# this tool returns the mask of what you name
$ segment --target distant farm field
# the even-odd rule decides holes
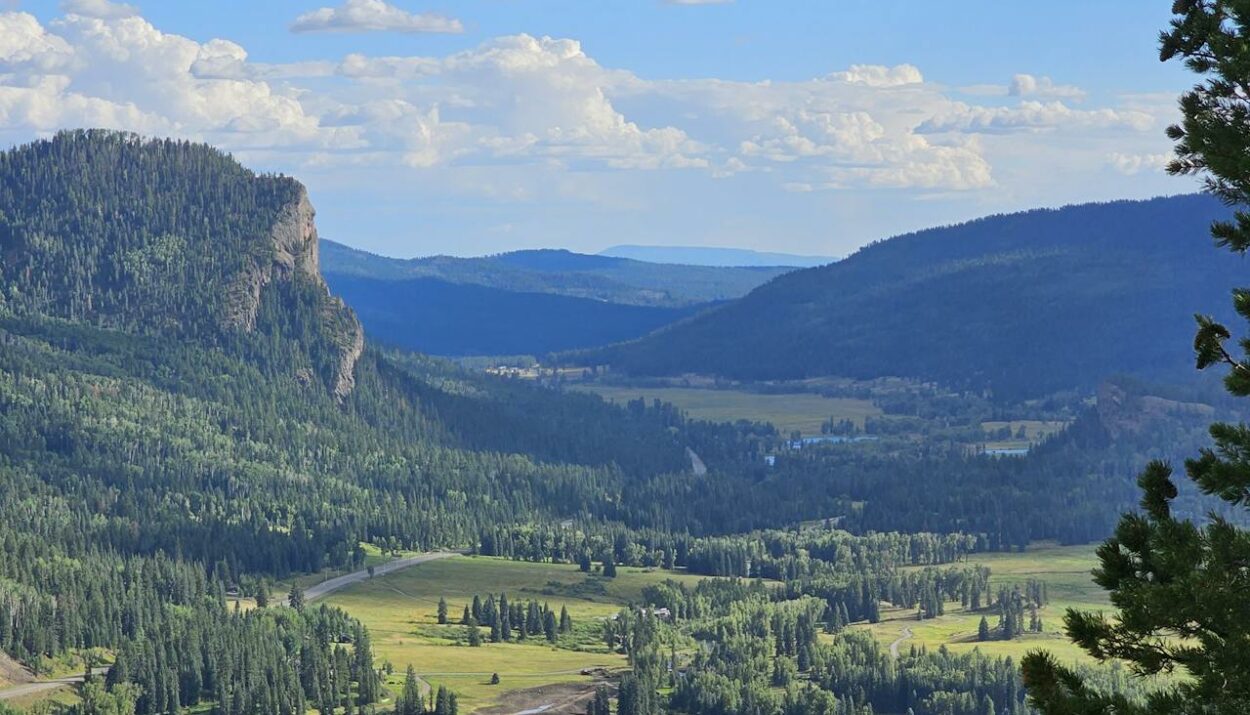
[[[880,623],[862,626],[887,645],[897,641],[901,652],[914,645],[935,649],[943,645],[956,653],[977,649],[986,654],[1011,657],[1017,660],[1031,650],[1047,650],[1063,663],[1093,662],[1091,658],[1069,641],[1063,633],[1062,617],[1067,608],[1106,612],[1112,609],[1106,593],[1094,583],[1090,572],[1098,564],[1094,545],[1064,547],[1048,544],[1037,544],[1022,553],[973,554],[969,562],[991,568],[991,587],[1023,584],[1032,578],[1047,583],[1049,603],[1038,612],[1043,620],[1043,633],[1030,634],[1008,641],[977,642],[976,635],[980,620],[983,615],[993,629],[998,619],[996,610],[965,611],[958,602],[946,604],[945,615],[923,621],[917,620],[914,610],[885,609]]]
[[[830,398],[811,393],[779,394],[763,394],[739,390],[731,390],[667,387],[656,388],[607,386],[592,384],[578,384],[573,389],[599,394],[604,399],[623,404],[641,397],[649,402],[655,399],[672,404],[686,412],[692,418],[713,421],[734,421],[742,419],[772,423],[784,434],[797,430],[806,435],[820,435],[822,423],[832,418],[836,421],[849,419],[862,429],[866,418],[882,415],[882,411],[870,401],[850,398]]]
[[[640,600],[643,587],[671,578],[693,585],[699,578],[687,574],[621,567],[615,580],[583,573],[572,565],[521,562],[485,557],[455,557],[422,564],[357,584],[325,597],[326,602],[343,608],[370,628],[376,661],[393,663],[395,674],[387,681],[393,691],[399,691],[407,665],[412,664],[422,679],[435,687],[443,684],[458,693],[462,713],[489,706],[503,696],[546,685],[568,683],[593,684],[594,677],[581,674],[584,670],[625,668],[625,657],[608,651],[598,640],[602,622],[628,603]],[[483,643],[480,648],[467,646],[467,627],[458,624],[464,609],[475,595],[499,594],[505,591],[510,601],[539,600],[557,611],[566,606],[574,622],[574,633],[553,646],[540,636],[513,643]],[[439,597],[447,599],[451,625],[436,623]],[[489,684],[493,673],[500,675],[499,685]],[[535,701],[528,706],[538,708],[550,703]]]

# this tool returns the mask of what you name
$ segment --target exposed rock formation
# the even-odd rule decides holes
[[[335,343],[340,352],[332,391],[336,398],[342,399],[350,393],[355,385],[354,368],[364,349],[364,330],[354,314],[339,297],[331,297],[327,305],[327,311],[333,314],[327,321],[340,327],[335,332]]]
[[[297,199],[284,207],[268,234],[273,246],[272,260],[264,264],[253,263],[240,275],[232,288],[224,321],[227,326],[249,332],[255,329],[263,289],[274,281],[309,280],[327,297],[322,311],[325,329],[331,332],[330,339],[338,350],[337,370],[332,380],[331,388],[336,397],[341,399],[351,392],[355,384],[354,367],[365,346],[363,329],[350,309],[339,299],[329,295],[329,290],[320,272],[319,261],[318,236],[315,224],[315,212],[304,186],[299,186]]]
[[[1151,423],[1171,417],[1186,416],[1212,419],[1215,413],[1214,407],[1206,404],[1171,400],[1159,396],[1130,393],[1119,385],[1105,381],[1099,388],[1097,394],[1097,411],[1100,421],[1113,438],[1139,432]]]

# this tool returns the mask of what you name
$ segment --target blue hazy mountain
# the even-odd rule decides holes
[[[792,269],[784,267],[719,267],[653,264],[624,258],[580,254],[562,250],[527,250],[474,258],[440,256],[412,259],[388,258],[322,239],[321,258],[324,275],[334,293],[343,297],[355,310],[371,339],[440,356],[537,354],[598,346],[633,339],[696,313],[719,302],[739,297],[761,284]]]
[[[807,268],[831,263],[839,259],[826,256],[812,256],[770,252],[762,252],[748,249],[713,247],[625,245],[618,245],[601,251],[599,255],[623,258],[662,264],[680,264],[721,267],[767,267],[774,266]]]

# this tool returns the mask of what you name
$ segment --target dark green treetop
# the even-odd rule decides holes
[[[1114,535],[1098,549],[1100,566],[1094,573],[1096,582],[1109,591],[1119,617],[1069,610],[1064,618],[1068,636],[1096,659],[1121,659],[1138,675],[1178,673],[1177,684],[1162,688],[1142,704],[1091,689],[1079,676],[1044,653],[1032,653],[1023,660],[1023,673],[1033,704],[1046,715],[1096,713],[1250,713],[1250,533],[1213,514],[1203,526],[1174,517],[1171,506],[1178,493],[1169,464],[1153,461],[1140,476],[1142,513],[1123,515]],[[1232,220],[1214,223],[1211,231],[1218,244],[1243,255],[1250,244],[1250,151],[1250,0],[1177,0],[1170,29],[1161,35],[1161,60],[1179,59],[1205,79],[1181,97],[1182,123],[1167,129],[1177,148],[1170,173],[1203,175],[1207,189],[1238,209]],[[1186,462],[1186,473],[1202,492],[1244,509],[1250,501],[1250,426],[1215,423],[1210,430],[1214,445]],[[1240,340],[1241,358],[1226,346],[1233,332],[1212,318],[1199,315],[1195,349],[1198,368],[1225,365],[1227,390],[1238,396],[1250,396],[1250,340]],[[1250,290],[1234,290],[1234,308],[1250,322]]]

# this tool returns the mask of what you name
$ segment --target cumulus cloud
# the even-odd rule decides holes
[[[34,16],[25,13],[9,12],[0,14],[0,71],[7,72],[21,71],[26,72],[51,73],[65,68],[71,61],[74,55],[73,48],[62,38],[46,31]]]
[[[1130,153],[1113,152],[1107,155],[1107,161],[1116,171],[1128,176],[1134,175],[1147,171],[1159,172],[1164,170],[1173,157],[1165,153],[1134,154]]]
[[[210,141],[235,152],[263,152],[281,167],[383,167],[438,176],[474,167],[474,181],[509,201],[538,192],[522,178],[509,186],[496,186],[489,170],[504,167],[519,177],[540,175],[569,194],[608,195],[585,188],[587,173],[668,171],[729,181],[740,174],[787,192],[849,189],[913,189],[926,192],[973,191],[997,185],[998,160],[1044,149],[1043,132],[1063,130],[1116,142],[1160,125],[1159,112],[1143,101],[1078,109],[1046,96],[1069,92],[1045,78],[1020,75],[988,104],[956,101],[946,87],[927,81],[917,66],[856,65],[807,81],[653,80],[600,64],[574,39],[518,35],[493,38],[452,54],[377,56],[360,53],[284,64],[255,63],[244,46],[226,39],[195,40],[159,30],[144,18],[102,0],[70,0],[64,17],[43,24],[30,13],[0,13],[0,131],[9,136],[37,134],[74,126],[100,126]],[[350,0],[299,18],[324,30],[412,28],[417,17],[376,0]],[[1154,145],[1143,141],[1101,144],[1091,162],[1129,173],[1155,168]],[[1012,133],[1010,145],[989,138]]]
[[[298,33],[323,32],[353,33],[383,31],[411,33],[463,33],[463,26],[459,20],[438,15],[411,13],[380,0],[346,0],[342,5],[335,7],[324,7],[298,16],[290,26],[291,31]]]
[[[1062,85],[1054,83],[1051,78],[1046,76],[1038,77],[1028,74],[1015,74],[1008,86],[1008,95],[1019,97],[1034,97],[1060,99],[1067,99],[1077,101],[1084,100],[1086,93],[1078,87],[1071,85]]]
[[[888,67],[877,65],[852,65],[848,70],[831,74],[829,78],[838,81],[875,87],[892,87],[923,83],[923,77],[919,69],[909,64],[903,64],[892,67]]]
[[[103,19],[113,19],[139,16],[139,9],[132,5],[104,0],[63,0],[61,6],[62,12]]]
[[[338,129],[322,127],[317,118],[306,112],[297,97],[259,80],[204,78],[195,69],[219,68],[246,63],[246,52],[239,45],[218,39],[203,44],[180,36],[161,32],[141,17],[122,15],[104,17],[71,13],[43,28],[33,16],[23,13],[0,13],[0,62],[7,73],[0,83],[0,129],[46,132],[66,127],[87,126],[123,129],[154,134],[171,134],[218,142],[232,147],[273,146],[329,147],[358,145],[358,139]]]
[[[1023,101],[1018,106],[998,107],[973,106],[962,103],[956,103],[940,114],[922,123],[918,129],[921,133],[959,132],[982,133],[999,133],[1026,130],[1043,130],[1064,127],[1105,128],[1123,128],[1135,131],[1146,131],[1155,126],[1154,116],[1138,110],[1119,110],[1107,108],[1095,110],[1075,110],[1057,100],[1051,102]]]

